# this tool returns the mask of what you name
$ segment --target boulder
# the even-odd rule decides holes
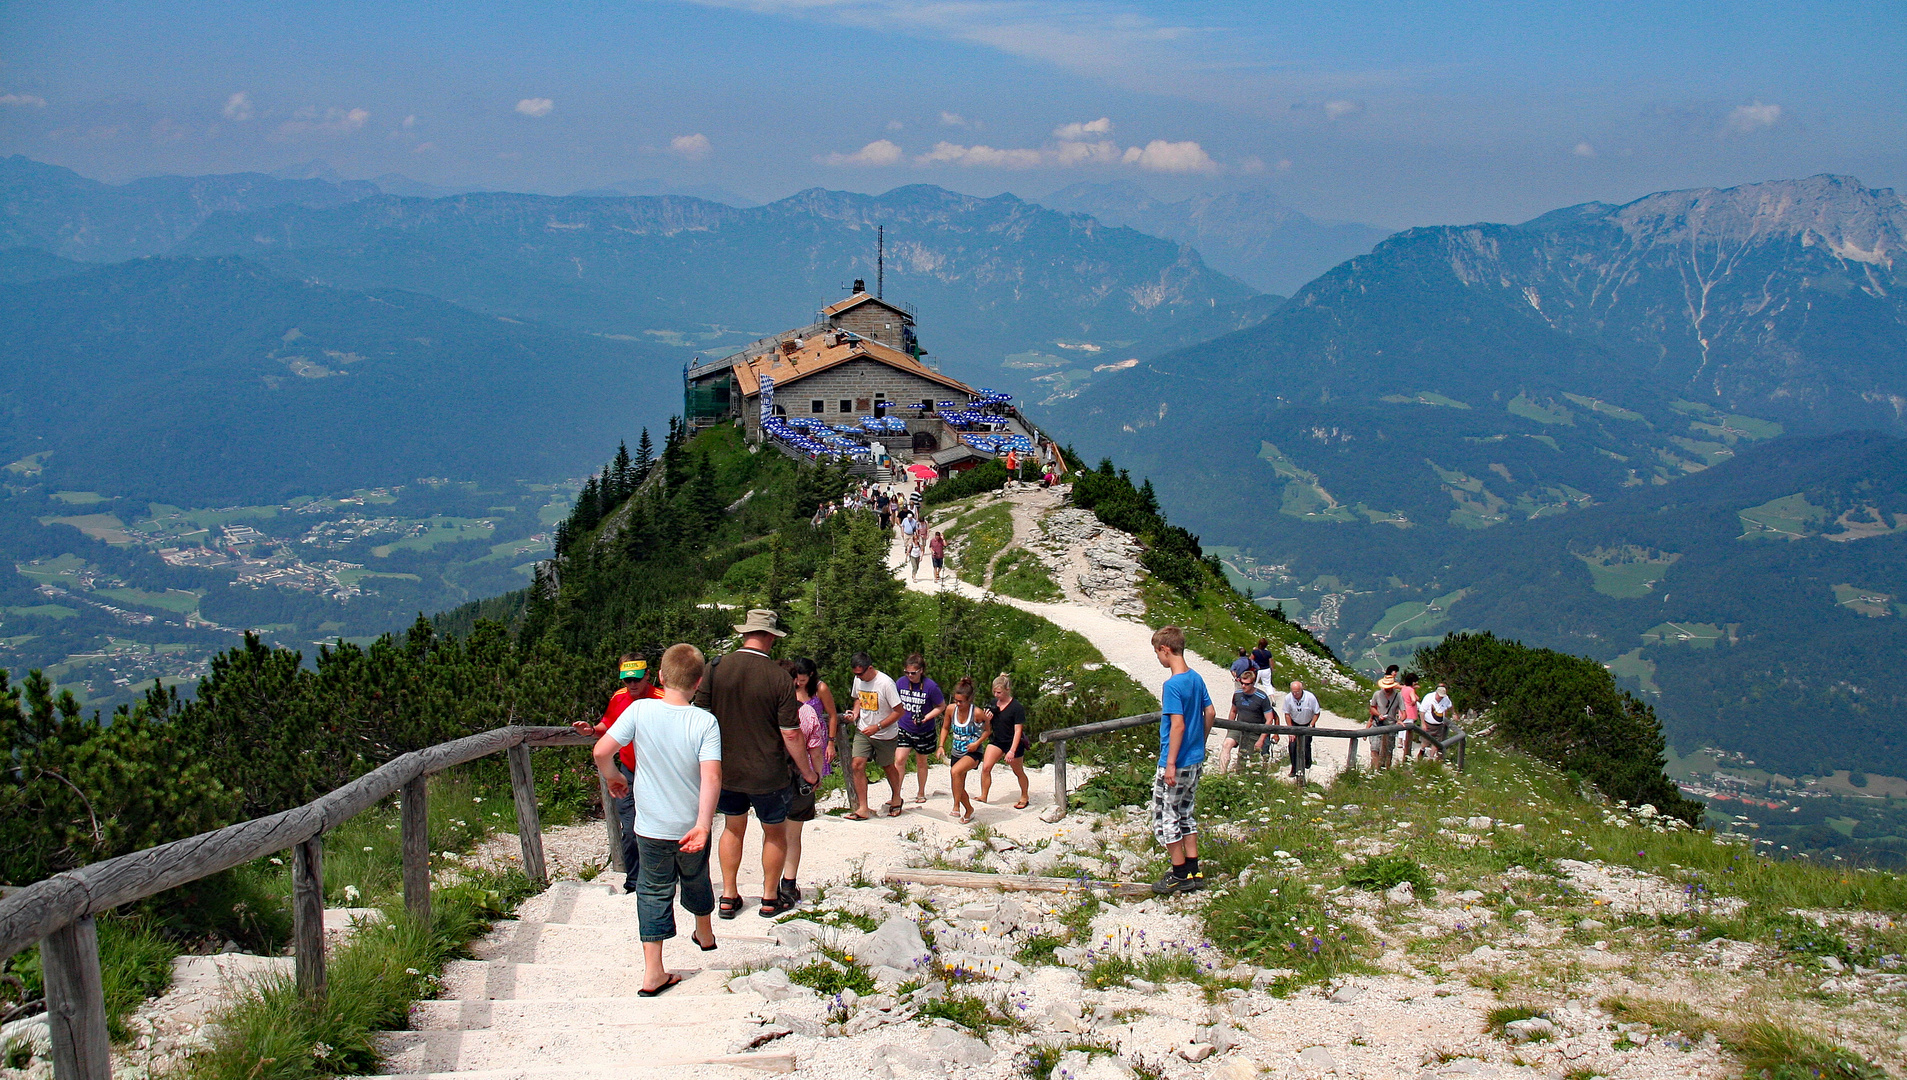
[[[916,923],[902,916],[893,916],[859,941],[853,955],[857,961],[870,967],[887,966],[902,970],[919,968],[931,961],[931,954]]]
[[[1317,1072],[1324,1072],[1334,1070],[1337,1066],[1335,1060],[1326,1048],[1319,1046],[1312,1046],[1300,1052],[1297,1056],[1300,1065],[1307,1070]]]
[[[1335,989],[1329,996],[1329,1000],[1335,1003],[1347,1004],[1357,1001],[1365,992],[1363,988],[1350,984],[1346,984]]]
[[[728,984],[731,990],[739,992],[752,992],[770,1001],[812,994],[809,988],[791,982],[786,971],[779,968],[766,968],[760,971],[732,979]]]
[[[1090,1029],[1083,1018],[1077,1003],[1069,1000],[1054,1002],[1046,1011],[1047,1024],[1057,1031],[1073,1034],[1082,1034]]]
[[[1260,1075],[1260,1067],[1254,1062],[1242,1056],[1235,1056],[1224,1059],[1213,1066],[1206,1074],[1207,1080],[1256,1080]]]
[[[1521,1044],[1551,1038],[1556,1035],[1556,1027],[1550,1020],[1540,1017],[1533,1017],[1510,1022],[1505,1025],[1505,1035],[1512,1043]]]
[[[1385,896],[1388,902],[1399,904],[1406,904],[1415,902],[1414,887],[1410,881],[1402,881],[1385,892]]]
[[[1178,1054],[1186,1060],[1195,1063],[1203,1061],[1215,1051],[1215,1047],[1208,1043],[1192,1042],[1181,1045],[1178,1049]]]
[[[947,1064],[984,1066],[994,1059],[995,1051],[979,1039],[944,1027],[928,1027],[906,1030],[903,1041],[882,1044],[876,1054],[890,1062],[919,1072],[943,1073]]]
[[[1591,918],[1584,918],[1577,924],[1579,929],[1592,932],[1602,930],[1606,928],[1607,924],[1599,920]]]

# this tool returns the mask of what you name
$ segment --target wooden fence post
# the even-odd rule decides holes
[[[1067,740],[1057,740],[1054,744],[1053,756],[1054,776],[1054,803],[1057,813],[1064,814],[1068,808],[1068,799],[1066,765]]]
[[[540,884],[546,883],[547,879],[529,746],[518,742],[507,750],[524,870],[531,880]]]
[[[110,1048],[95,920],[88,914],[42,938],[41,956],[56,1080],[111,1080]]]
[[[427,808],[427,777],[421,773],[401,788],[401,833],[403,890],[407,911],[422,924],[429,925],[431,918],[431,879]]]
[[[610,866],[616,873],[627,873],[624,860],[620,818],[606,780],[599,777],[599,786],[604,812],[604,817],[610,855]]]
[[[324,899],[322,875],[322,833],[293,846],[293,940],[296,985],[302,995],[312,999],[323,999],[327,993],[327,982],[324,931]]]

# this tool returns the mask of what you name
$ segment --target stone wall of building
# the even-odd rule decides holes
[[[891,404],[887,414],[909,419],[918,414],[903,406],[924,401],[958,400],[964,407],[967,396],[943,385],[870,359],[855,359],[775,388],[774,401],[788,418],[813,416],[832,424],[854,424],[860,417],[875,415],[875,401],[885,400]],[[758,396],[749,396],[741,406],[750,439],[759,439],[760,406]],[[822,412],[814,412],[812,402],[822,401]],[[841,407],[844,401],[849,406],[844,412]]]
[[[878,303],[863,303],[832,319],[833,324],[863,337],[874,340],[897,350],[905,351],[903,336],[904,317]]]

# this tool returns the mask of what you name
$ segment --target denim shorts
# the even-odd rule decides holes
[[[725,789],[721,791],[717,807],[719,813],[730,818],[744,816],[752,809],[759,821],[765,825],[782,824],[787,818],[795,796],[794,788],[792,783],[777,791],[764,794],[755,794]]]
[[[636,840],[641,853],[641,871],[637,889],[639,939],[644,942],[664,941],[675,936],[674,900],[679,885],[683,906],[693,915],[704,916],[713,912],[715,902],[708,870],[708,846],[695,853],[681,852],[678,840],[664,840],[638,836]]]

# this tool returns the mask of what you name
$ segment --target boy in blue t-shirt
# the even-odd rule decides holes
[[[1216,712],[1203,678],[1189,670],[1184,658],[1185,638],[1181,627],[1167,626],[1154,633],[1151,641],[1160,664],[1171,671],[1161,694],[1160,753],[1151,802],[1151,819],[1156,838],[1168,849],[1172,869],[1152,886],[1158,896],[1201,889],[1205,880],[1199,870],[1194,809],[1196,789],[1205,758],[1205,737]]]

